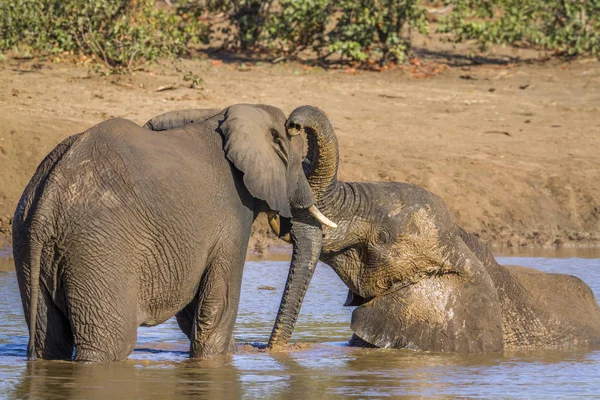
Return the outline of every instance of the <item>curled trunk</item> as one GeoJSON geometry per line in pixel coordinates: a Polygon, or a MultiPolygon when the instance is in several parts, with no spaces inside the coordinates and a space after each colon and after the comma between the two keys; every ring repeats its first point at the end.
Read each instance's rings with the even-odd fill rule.
{"type": "Polygon", "coordinates": [[[287,125],[288,131],[303,130],[306,134],[308,145],[308,151],[306,159],[303,164],[304,170],[318,206],[323,212],[327,211],[323,207],[336,189],[338,184],[337,175],[339,160],[338,143],[332,125],[324,113],[315,107],[303,106],[294,110],[288,119],[287,125]]]}

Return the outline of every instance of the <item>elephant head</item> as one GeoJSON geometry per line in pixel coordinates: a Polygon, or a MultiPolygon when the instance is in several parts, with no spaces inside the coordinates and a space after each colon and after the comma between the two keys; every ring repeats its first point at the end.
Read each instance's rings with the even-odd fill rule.
{"type": "MultiPolygon", "coordinates": [[[[312,190],[302,168],[303,142],[300,135],[300,130],[285,129],[285,117],[279,109],[267,106],[245,107],[243,109],[230,107],[225,113],[225,120],[221,126],[225,142],[224,148],[229,160],[244,173],[244,182],[249,191],[256,197],[265,200],[271,210],[276,211],[282,219],[291,218],[291,227],[290,232],[293,248],[290,270],[281,306],[282,310],[299,308],[314,272],[322,247],[322,224],[331,227],[337,226],[318,210],[312,190]],[[250,135],[244,135],[242,131],[250,128],[258,132],[268,132],[263,141],[270,144],[270,157],[264,157],[262,149],[257,148],[257,143],[263,142],[250,135]],[[287,166],[287,198],[279,197],[281,191],[275,183],[285,181],[286,177],[276,165],[282,159],[287,166]],[[258,125],[248,125],[246,121],[256,121],[258,125]]],[[[274,337],[289,338],[298,313],[280,312],[276,324],[286,329],[274,328],[274,337]]]]}
{"type": "MultiPolygon", "coordinates": [[[[287,120],[288,133],[305,132],[308,140],[308,152],[303,168],[319,209],[341,225],[336,229],[325,229],[320,259],[333,268],[350,290],[346,305],[359,306],[354,310],[351,327],[360,338],[379,347],[408,347],[435,350],[457,350],[498,349],[502,339],[500,308],[491,278],[480,261],[458,236],[454,218],[441,198],[416,186],[399,183],[348,183],[337,180],[339,157],[337,140],[327,115],[315,107],[303,106],[294,110],[287,120]],[[465,321],[471,324],[466,334],[461,323],[465,321]],[[450,340],[445,339],[448,332],[457,336],[450,340]]],[[[282,346],[288,341],[303,298],[293,297],[287,293],[306,293],[306,282],[294,282],[296,273],[291,273],[283,296],[291,296],[294,301],[282,301],[270,341],[270,347],[282,346]]],[[[293,215],[293,222],[302,221],[303,215],[293,215]]],[[[282,232],[273,220],[272,229],[282,232]]]]}
{"type": "Polygon", "coordinates": [[[282,225],[289,227],[293,209],[304,209],[321,223],[330,226],[336,226],[316,208],[311,189],[301,167],[303,151],[303,142],[299,132],[287,132],[285,126],[286,118],[282,111],[276,107],[259,104],[236,104],[223,110],[215,109],[190,109],[171,111],[152,118],[143,125],[147,130],[162,131],[184,127],[196,123],[201,123],[211,120],[218,121],[218,130],[223,138],[223,147],[227,158],[243,175],[244,184],[252,196],[266,203],[266,208],[258,211],[266,211],[271,215],[278,214],[282,219],[282,225]]]}

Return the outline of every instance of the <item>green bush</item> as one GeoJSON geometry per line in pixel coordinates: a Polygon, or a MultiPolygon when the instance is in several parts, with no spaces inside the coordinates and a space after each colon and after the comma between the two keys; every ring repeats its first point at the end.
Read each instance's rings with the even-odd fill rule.
{"type": "Polygon", "coordinates": [[[279,9],[272,12],[268,21],[269,47],[274,48],[284,54],[296,54],[308,48],[312,48],[318,55],[327,44],[327,26],[330,21],[330,9],[328,0],[279,0],[279,9]]]}
{"type": "MultiPolygon", "coordinates": [[[[410,35],[413,30],[425,33],[429,30],[424,2],[413,0],[340,0],[336,1],[316,0],[279,0],[280,10],[273,13],[270,20],[269,40],[283,42],[287,51],[292,53],[310,46],[320,54],[326,49],[325,55],[337,54],[354,61],[403,62],[410,49],[411,39],[410,35]]],[[[562,55],[573,55],[588,54],[600,56],[600,0],[446,0],[443,4],[451,8],[450,15],[443,19],[439,32],[448,33],[455,43],[474,39],[483,50],[492,44],[504,44],[548,49],[562,55]]],[[[433,1],[425,3],[430,6],[442,3],[433,1]]]]}
{"type": "Polygon", "coordinates": [[[600,0],[500,0],[492,2],[485,0],[454,0],[446,2],[453,6],[452,13],[443,20],[441,31],[451,34],[455,42],[473,39],[484,49],[491,44],[506,44],[547,49],[563,55],[570,55],[590,54],[600,56],[600,0]]]}
{"type": "Polygon", "coordinates": [[[217,29],[212,29],[212,35],[219,35],[219,39],[223,40],[223,47],[236,47],[245,50],[256,48],[262,39],[264,39],[263,35],[270,13],[274,0],[268,0],[264,1],[258,0],[208,0],[204,1],[180,0],[177,4],[185,3],[197,12],[206,12],[213,15],[223,13],[227,16],[228,25],[222,25],[217,29]]]}
{"type": "Polygon", "coordinates": [[[330,41],[329,48],[353,60],[364,61],[368,59],[384,63],[390,61],[403,62],[410,46],[410,33],[413,28],[425,34],[428,28],[424,9],[418,6],[418,0],[392,0],[370,1],[343,0],[337,2],[340,16],[335,27],[330,34],[330,41]]]}
{"type": "Polygon", "coordinates": [[[337,54],[343,59],[362,62],[367,61],[384,63],[390,61],[403,61],[410,46],[410,37],[411,27],[426,33],[427,27],[424,9],[420,8],[417,0],[393,0],[371,1],[342,0],[338,1],[316,0],[279,0],[279,9],[272,13],[269,23],[269,40],[279,42],[282,50],[290,55],[310,47],[324,58],[337,54]]]}
{"type": "Polygon", "coordinates": [[[72,51],[94,56],[111,70],[116,72],[135,70],[147,62],[166,56],[177,56],[186,51],[186,46],[190,40],[197,40],[207,35],[207,29],[195,20],[186,21],[177,13],[169,13],[155,8],[152,0],[12,0],[0,4],[0,48],[4,50],[17,47],[28,46],[35,50],[57,52],[72,51]]]}
{"type": "MultiPolygon", "coordinates": [[[[153,0],[0,0],[0,50],[28,47],[34,50],[57,52],[70,51],[93,56],[113,71],[133,70],[160,57],[183,55],[191,42],[221,41],[225,47],[247,50],[268,49],[280,55],[293,55],[307,49],[312,49],[318,58],[326,59],[337,54],[339,59],[368,64],[404,61],[410,49],[412,31],[428,32],[425,4],[412,0],[169,0],[175,7],[158,7],[153,0]]],[[[505,44],[549,49],[563,55],[593,54],[600,57],[600,0],[445,0],[444,4],[451,7],[451,13],[441,21],[440,31],[447,33],[454,42],[473,40],[483,48],[493,44],[505,44]]],[[[440,5],[441,1],[431,1],[427,6],[440,5]]]]}

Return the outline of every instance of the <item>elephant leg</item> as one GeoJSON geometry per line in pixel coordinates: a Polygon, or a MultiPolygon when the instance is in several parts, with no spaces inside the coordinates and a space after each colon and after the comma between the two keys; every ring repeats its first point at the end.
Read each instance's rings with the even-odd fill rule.
{"type": "Polygon", "coordinates": [[[179,327],[184,334],[191,340],[192,336],[192,332],[197,303],[197,297],[195,297],[193,301],[176,314],[176,319],[179,327]]]}
{"type": "MultiPolygon", "coordinates": [[[[181,330],[188,338],[188,339],[192,340],[192,329],[194,325],[194,317],[196,314],[196,306],[198,303],[198,299],[194,298],[193,302],[189,304],[176,314],[174,315],[177,319],[177,324],[181,330]]],[[[232,331],[231,336],[231,342],[229,346],[229,351],[233,352],[237,350],[237,348],[235,345],[235,339],[232,331]]]]}
{"type": "Polygon", "coordinates": [[[41,290],[38,306],[35,339],[36,357],[47,360],[72,360],[74,343],[69,321],[63,313],[53,302],[49,295],[43,290],[41,290]]]}
{"type": "Polygon", "coordinates": [[[197,298],[197,310],[193,324],[190,352],[190,358],[208,358],[214,355],[230,352],[234,346],[233,335],[233,330],[238,308],[246,246],[239,246],[232,251],[223,251],[207,268],[202,277],[197,298]]]}
{"type": "MultiPolygon", "coordinates": [[[[193,302],[189,304],[176,314],[176,319],[180,329],[187,337],[191,340],[192,331],[194,322],[194,317],[196,313],[197,298],[195,298],[193,302]]],[[[229,352],[234,352],[236,349],[235,340],[232,332],[232,334],[229,352]]]]}
{"type": "Polygon", "coordinates": [[[137,306],[136,295],[128,278],[120,275],[107,277],[95,275],[95,271],[116,271],[114,267],[105,269],[94,266],[82,266],[90,274],[79,274],[73,279],[67,282],[67,302],[69,306],[69,314],[75,340],[75,361],[92,362],[103,362],[125,360],[133,350],[137,339],[137,306]]]}

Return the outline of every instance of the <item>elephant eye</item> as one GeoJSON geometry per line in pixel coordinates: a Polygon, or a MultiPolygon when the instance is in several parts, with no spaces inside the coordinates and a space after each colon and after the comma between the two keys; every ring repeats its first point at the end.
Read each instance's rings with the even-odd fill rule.
{"type": "Polygon", "coordinates": [[[391,240],[391,234],[385,229],[379,229],[377,233],[377,242],[382,244],[386,244],[390,242],[391,240]]]}

